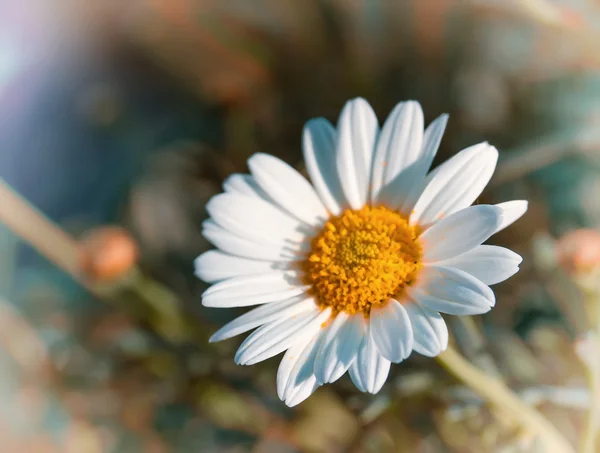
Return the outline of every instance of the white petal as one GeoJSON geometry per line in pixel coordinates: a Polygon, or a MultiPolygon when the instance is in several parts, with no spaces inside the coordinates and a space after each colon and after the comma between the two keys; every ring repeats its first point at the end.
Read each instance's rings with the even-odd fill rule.
{"type": "Polygon", "coordinates": [[[305,341],[299,341],[294,344],[287,350],[282,359],[278,368],[277,376],[276,380],[277,384],[277,392],[278,396],[282,401],[285,400],[285,392],[291,374],[294,368],[299,361],[303,352],[309,344],[313,342],[319,334],[312,338],[302,339],[305,341]]]}
{"type": "Polygon", "coordinates": [[[424,125],[423,114],[420,104],[415,101],[407,101],[397,105],[390,114],[384,125],[378,138],[373,161],[371,188],[371,200],[376,203],[383,203],[390,206],[401,205],[408,195],[413,184],[412,173],[419,159],[422,150],[423,130],[424,125]]]}
{"type": "Polygon", "coordinates": [[[207,307],[216,307],[220,308],[249,306],[285,300],[304,293],[308,288],[289,273],[273,271],[273,272],[248,276],[242,276],[224,280],[209,287],[202,295],[202,304],[207,307]]]}
{"type": "Polygon", "coordinates": [[[405,305],[406,310],[411,321],[414,333],[414,342],[413,349],[420,354],[430,357],[434,357],[447,348],[448,342],[448,330],[445,322],[441,315],[436,311],[421,306],[415,302],[410,302],[405,305]]]}
{"type": "Polygon", "coordinates": [[[500,203],[495,205],[503,210],[503,219],[496,232],[500,231],[509,226],[516,221],[525,214],[528,208],[528,202],[524,200],[514,200],[509,202],[500,203]]]}
{"type": "Polygon", "coordinates": [[[304,401],[316,391],[321,385],[313,374],[313,375],[301,384],[292,395],[285,400],[286,405],[289,407],[293,407],[299,404],[304,401]]]}
{"type": "Polygon", "coordinates": [[[267,195],[258,185],[251,175],[235,173],[227,177],[223,183],[223,188],[227,193],[234,194],[239,194],[256,197],[271,202],[267,195]]]}
{"type": "Polygon", "coordinates": [[[429,170],[437,152],[445,131],[449,116],[448,114],[442,114],[429,124],[424,133],[422,144],[422,150],[420,154],[419,161],[420,165],[422,165],[425,175],[429,170]]]}
{"type": "Polygon", "coordinates": [[[368,331],[367,331],[359,349],[356,360],[352,364],[349,370],[350,377],[358,389],[363,392],[368,392],[374,394],[378,393],[387,379],[390,370],[391,362],[383,357],[378,351],[373,339],[368,331]]]}
{"type": "Polygon", "coordinates": [[[363,381],[363,378],[360,373],[360,366],[358,363],[358,358],[362,352],[365,346],[364,347],[365,342],[362,343],[357,355],[357,359],[353,362],[348,371],[351,379],[354,384],[359,391],[363,392],[368,392],[366,385],[363,381]]]}
{"type": "Polygon", "coordinates": [[[287,243],[298,244],[305,240],[307,234],[311,232],[304,224],[279,210],[272,204],[259,198],[245,195],[224,193],[212,197],[206,205],[206,209],[214,221],[219,225],[240,237],[263,242],[277,244],[287,243]]]}
{"type": "Polygon", "coordinates": [[[338,121],[338,135],[336,157],[336,161],[338,173],[344,194],[350,206],[354,209],[361,209],[367,203],[370,182],[372,159],[374,147],[379,130],[378,122],[375,114],[370,105],[362,97],[346,102],[338,121]]]}
{"type": "Polygon", "coordinates": [[[410,214],[423,191],[425,186],[426,176],[436,155],[444,133],[448,120],[448,114],[442,114],[431,123],[424,132],[422,150],[418,161],[415,165],[412,174],[411,181],[412,187],[409,194],[404,201],[402,205],[399,205],[399,211],[405,214],[410,214]]]}
{"type": "Polygon", "coordinates": [[[252,333],[240,346],[235,356],[235,362],[240,365],[252,365],[272,357],[287,349],[299,341],[303,341],[316,335],[320,328],[322,323],[329,318],[331,309],[320,311],[317,307],[314,311],[299,314],[293,317],[276,322],[264,325],[252,333]]]}
{"type": "Polygon", "coordinates": [[[281,263],[244,258],[228,254],[218,250],[210,250],[197,257],[194,263],[196,276],[205,282],[212,283],[221,280],[238,276],[255,274],[268,272],[277,269],[286,269],[288,265],[281,263]]]}
{"type": "Polygon", "coordinates": [[[419,238],[422,244],[424,253],[423,262],[434,262],[447,259],[463,253],[481,244],[491,236],[496,231],[502,220],[502,209],[489,205],[478,205],[463,209],[441,220],[425,231],[419,238]]]}
{"type": "Polygon", "coordinates": [[[319,382],[324,383],[332,383],[339,379],[348,369],[354,360],[365,332],[365,324],[362,315],[348,315],[340,312],[324,334],[315,362],[315,367],[314,372],[319,382]]]}
{"type": "Polygon", "coordinates": [[[267,323],[275,322],[283,319],[295,316],[302,313],[314,310],[316,306],[312,298],[307,298],[304,296],[299,296],[290,299],[266,304],[256,308],[236,318],[219,329],[216,333],[212,335],[209,341],[214,342],[225,340],[246,332],[267,323]]]}
{"type": "Polygon", "coordinates": [[[202,223],[203,228],[202,233],[205,238],[218,248],[225,252],[234,255],[259,260],[290,262],[299,259],[297,253],[298,251],[285,244],[276,245],[248,239],[240,237],[218,225],[209,218],[202,223]]]}
{"type": "Polygon", "coordinates": [[[283,359],[280,367],[281,375],[278,371],[277,381],[278,395],[283,400],[289,405],[288,401],[299,400],[295,397],[300,391],[304,395],[307,389],[313,389],[307,395],[298,401],[299,402],[309,396],[320,384],[318,382],[314,373],[314,365],[317,352],[319,348],[324,329],[320,329],[315,335],[303,343],[302,348],[295,348],[294,353],[286,354],[283,359]],[[282,362],[287,359],[294,364],[288,372],[289,365],[282,362]]]}
{"type": "Polygon", "coordinates": [[[285,210],[297,218],[311,225],[320,224],[328,217],[327,211],[310,183],[297,171],[285,162],[273,156],[262,153],[254,154],[249,160],[248,165],[252,174],[260,187],[285,210]]]}
{"type": "Polygon", "coordinates": [[[488,312],[495,304],[495,297],[493,292],[488,286],[469,274],[460,270],[438,266],[427,266],[421,271],[418,286],[410,288],[409,293],[410,297],[429,309],[453,315],[474,315],[488,312]]]}
{"type": "Polygon", "coordinates": [[[397,300],[391,299],[384,306],[371,309],[370,317],[370,334],[379,352],[383,357],[392,362],[399,363],[410,355],[413,347],[414,337],[410,320],[404,307],[397,300]]]}
{"type": "Polygon", "coordinates": [[[468,273],[481,281],[487,285],[491,285],[502,282],[518,272],[520,263],[522,262],[521,256],[506,248],[488,245],[480,245],[469,251],[453,258],[435,263],[438,265],[455,268],[468,273]]]}
{"type": "Polygon", "coordinates": [[[335,148],[336,138],[336,131],[329,121],[323,118],[317,118],[306,122],[303,133],[303,152],[307,171],[316,191],[327,209],[334,215],[339,215],[347,207],[336,165],[336,152],[335,148]]]}
{"type": "Polygon", "coordinates": [[[416,204],[410,217],[411,224],[417,223],[425,226],[459,210],[471,205],[481,193],[489,181],[494,171],[498,156],[497,150],[485,142],[465,149],[433,171],[423,192],[416,204]]]}

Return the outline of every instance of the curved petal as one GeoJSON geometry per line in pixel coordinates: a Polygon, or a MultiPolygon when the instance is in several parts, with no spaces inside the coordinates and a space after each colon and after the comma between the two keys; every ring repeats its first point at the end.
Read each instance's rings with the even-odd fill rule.
{"type": "Polygon", "coordinates": [[[480,245],[469,251],[453,258],[436,263],[441,266],[450,267],[461,270],[468,273],[481,281],[487,285],[491,285],[499,283],[507,279],[518,272],[520,263],[522,262],[522,257],[510,250],[502,247],[489,245],[480,245]]]}
{"type": "Polygon", "coordinates": [[[441,220],[425,231],[419,238],[423,247],[423,262],[430,263],[448,259],[466,252],[481,244],[495,233],[502,220],[502,209],[489,205],[478,205],[463,209],[441,220]]]}
{"type": "Polygon", "coordinates": [[[426,266],[422,271],[418,285],[409,289],[409,296],[424,307],[436,311],[453,315],[474,315],[488,312],[495,304],[495,297],[493,291],[486,285],[471,275],[457,269],[434,266],[426,266]]]}
{"type": "Polygon", "coordinates": [[[326,208],[334,215],[339,215],[346,207],[346,200],[341,186],[340,179],[336,166],[336,131],[329,121],[323,118],[318,118],[307,121],[303,133],[303,151],[306,168],[315,189],[326,208]]]}
{"type": "Polygon", "coordinates": [[[352,364],[349,370],[350,377],[356,386],[360,391],[374,394],[378,393],[387,379],[390,370],[391,362],[383,357],[378,351],[374,341],[371,337],[370,333],[367,331],[359,349],[356,359],[352,364]]]}
{"type": "Polygon", "coordinates": [[[370,335],[381,355],[388,360],[395,363],[399,363],[410,355],[413,347],[414,339],[413,331],[410,320],[405,308],[397,300],[391,299],[383,306],[372,309],[370,315],[370,335]]]}
{"type": "Polygon", "coordinates": [[[245,275],[250,275],[268,272],[277,269],[285,269],[288,267],[285,263],[281,263],[244,258],[228,254],[218,250],[210,250],[197,257],[194,263],[195,271],[195,275],[202,280],[206,282],[211,283],[229,278],[245,275]]]}
{"type": "Polygon", "coordinates": [[[399,212],[409,215],[424,189],[427,174],[436,155],[444,133],[449,117],[447,114],[442,114],[431,123],[424,132],[422,150],[419,158],[412,173],[410,193],[399,206],[399,212]]]}
{"type": "Polygon", "coordinates": [[[289,318],[305,312],[311,311],[317,308],[313,299],[301,296],[277,302],[268,303],[252,310],[234,319],[222,327],[210,337],[209,342],[216,342],[228,339],[246,332],[267,323],[276,322],[285,318],[289,318]]]}
{"type": "Polygon", "coordinates": [[[285,402],[288,407],[294,407],[304,401],[316,391],[322,384],[320,384],[314,375],[311,378],[302,383],[298,388],[285,402]]]}
{"type": "Polygon", "coordinates": [[[411,321],[414,333],[414,342],[413,349],[420,354],[430,357],[434,357],[447,348],[448,342],[448,330],[445,322],[441,315],[436,311],[420,306],[417,302],[412,302],[405,305],[406,310],[411,321]]]}
{"type": "Polygon", "coordinates": [[[372,159],[374,147],[379,130],[378,122],[375,113],[367,102],[360,97],[346,103],[340,115],[338,122],[338,135],[336,155],[337,169],[344,194],[351,208],[356,209],[362,208],[367,203],[370,182],[372,159]]]}
{"type": "Polygon", "coordinates": [[[314,372],[319,382],[324,383],[332,383],[339,379],[348,369],[356,357],[357,351],[363,338],[365,329],[365,324],[362,316],[339,313],[331,325],[325,333],[315,360],[315,367],[314,372]]]}
{"type": "Polygon", "coordinates": [[[309,287],[297,280],[295,276],[288,273],[274,271],[269,273],[237,277],[222,281],[211,286],[202,294],[202,304],[207,307],[216,307],[220,308],[249,306],[284,300],[304,293],[309,287]]]}
{"type": "Polygon", "coordinates": [[[298,253],[299,249],[286,244],[274,244],[251,240],[246,238],[240,237],[218,225],[209,218],[202,223],[202,235],[215,246],[221,250],[227,253],[238,256],[258,260],[290,262],[299,259],[298,253]]]}
{"type": "Polygon", "coordinates": [[[235,362],[240,365],[252,365],[272,357],[282,352],[290,347],[297,342],[305,340],[312,337],[318,333],[322,323],[329,318],[331,309],[329,308],[323,311],[318,309],[276,322],[264,325],[249,335],[246,339],[240,346],[235,356],[235,362]]]}
{"type": "Polygon", "coordinates": [[[257,197],[224,193],[212,197],[206,205],[206,209],[214,221],[219,225],[240,237],[275,244],[288,243],[299,244],[304,241],[308,232],[305,225],[277,209],[274,205],[257,197]]]}
{"type": "Polygon", "coordinates": [[[524,215],[528,208],[528,202],[525,200],[515,200],[496,204],[495,206],[502,209],[503,213],[503,218],[501,223],[495,232],[498,232],[509,226],[520,218],[524,215]]]}
{"type": "Polygon", "coordinates": [[[497,150],[485,142],[465,149],[433,171],[428,180],[426,187],[415,205],[410,217],[411,224],[428,225],[444,217],[471,205],[481,193],[489,181],[494,171],[498,156],[497,150]]]}
{"type": "Polygon", "coordinates": [[[323,335],[324,329],[320,329],[310,340],[303,345],[302,349],[298,348],[294,354],[285,355],[280,366],[281,375],[278,370],[277,382],[278,396],[290,407],[298,404],[309,396],[321,385],[314,374],[314,368],[315,360],[320,344],[323,335]],[[286,359],[293,363],[291,369],[289,364],[283,363],[286,359]]]}
{"type": "Polygon", "coordinates": [[[310,183],[297,171],[285,162],[273,156],[261,152],[252,156],[248,161],[248,166],[258,185],[285,210],[300,220],[310,225],[321,224],[328,216],[327,211],[310,183]]]}
{"type": "Polygon", "coordinates": [[[226,193],[234,194],[238,194],[257,197],[272,203],[272,201],[262,189],[258,185],[252,176],[248,174],[235,173],[228,176],[223,183],[223,188],[226,193]]]}
{"type": "Polygon", "coordinates": [[[276,379],[278,396],[282,401],[285,400],[285,394],[288,382],[295,366],[298,364],[302,357],[302,353],[304,352],[308,345],[315,342],[319,335],[318,334],[311,338],[305,338],[292,345],[285,353],[279,365],[276,379]]]}
{"type": "Polygon", "coordinates": [[[382,203],[391,206],[401,205],[409,194],[413,184],[412,175],[416,167],[422,150],[423,132],[424,125],[423,112],[419,103],[415,101],[407,101],[397,105],[388,117],[380,133],[375,150],[373,162],[370,199],[374,202],[382,203]]]}

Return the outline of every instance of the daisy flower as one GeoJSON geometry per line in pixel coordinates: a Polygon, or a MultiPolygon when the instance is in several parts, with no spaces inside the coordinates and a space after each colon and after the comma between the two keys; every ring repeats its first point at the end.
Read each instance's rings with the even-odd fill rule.
{"type": "Polygon", "coordinates": [[[277,394],[289,407],[299,404],[323,384],[335,382],[348,371],[358,390],[376,394],[387,379],[391,364],[403,361],[414,351],[432,357],[447,349],[448,329],[440,313],[455,315],[477,315],[489,311],[496,302],[491,286],[517,273],[522,258],[508,249],[481,243],[523,215],[528,203],[520,200],[493,205],[472,205],[491,178],[499,153],[488,142],[469,147],[429,173],[449,117],[441,115],[424,130],[423,112],[417,101],[398,103],[380,130],[375,113],[365,99],[358,98],[345,103],[336,128],[324,118],[311,119],[303,130],[303,153],[311,183],[288,164],[268,154],[257,154],[248,159],[250,174],[232,174],[224,183],[224,193],[214,196],[206,206],[211,217],[203,223],[203,235],[219,249],[204,253],[195,261],[196,275],[213,285],[202,294],[203,306],[220,308],[258,306],[220,328],[209,341],[221,341],[255,329],[238,348],[234,361],[241,365],[251,365],[285,352],[277,373],[277,394]]]}

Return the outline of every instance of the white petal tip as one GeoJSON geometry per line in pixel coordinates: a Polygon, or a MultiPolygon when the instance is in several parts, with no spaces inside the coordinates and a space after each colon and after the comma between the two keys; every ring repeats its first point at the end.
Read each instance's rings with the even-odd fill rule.
{"type": "Polygon", "coordinates": [[[410,105],[413,109],[414,108],[422,109],[420,104],[419,101],[415,100],[408,100],[407,102],[406,100],[406,105],[410,105]]]}
{"type": "Polygon", "coordinates": [[[480,152],[488,154],[490,159],[492,159],[497,162],[499,156],[499,152],[495,146],[491,145],[488,142],[484,142],[485,146],[485,148],[480,152]]]}
{"type": "Polygon", "coordinates": [[[251,162],[256,162],[254,161],[261,160],[267,158],[267,159],[273,157],[266,153],[259,152],[254,154],[248,159],[249,164],[251,162]]]}
{"type": "Polygon", "coordinates": [[[208,341],[210,343],[215,343],[223,341],[231,338],[236,335],[228,335],[228,331],[222,328],[218,330],[212,335],[211,336],[208,341]]]}
{"type": "Polygon", "coordinates": [[[447,345],[438,345],[434,348],[423,349],[416,346],[414,347],[414,351],[423,356],[432,358],[437,356],[441,353],[445,351],[449,345],[445,344],[447,345]]]}
{"type": "Polygon", "coordinates": [[[213,308],[211,304],[210,303],[206,303],[206,302],[203,298],[201,302],[202,306],[209,308],[213,308]]]}
{"type": "Polygon", "coordinates": [[[338,366],[329,373],[328,375],[324,376],[323,375],[324,379],[319,379],[319,382],[323,384],[329,383],[333,383],[340,379],[345,373],[347,371],[345,367],[341,366],[338,366]]]}
{"type": "Polygon", "coordinates": [[[297,401],[293,399],[289,399],[291,400],[285,400],[284,403],[285,403],[287,407],[292,408],[300,404],[303,401],[297,401]]]}
{"type": "Polygon", "coordinates": [[[225,307],[218,302],[219,301],[214,302],[213,298],[202,296],[202,302],[201,302],[204,307],[211,308],[222,308],[225,307]]]}
{"type": "Polygon", "coordinates": [[[328,125],[329,124],[328,120],[326,118],[322,117],[318,117],[310,119],[306,122],[303,129],[304,129],[304,133],[305,133],[314,127],[321,126],[325,121],[328,125]]]}
{"type": "Polygon", "coordinates": [[[253,175],[260,171],[262,165],[266,162],[271,162],[274,157],[268,154],[259,152],[254,154],[247,160],[247,164],[250,171],[253,175]]]}
{"type": "Polygon", "coordinates": [[[321,385],[320,384],[315,388],[302,388],[297,392],[290,397],[286,398],[284,402],[287,406],[291,408],[297,406],[304,401],[314,393],[321,385]]]}
{"type": "Polygon", "coordinates": [[[352,103],[356,103],[356,102],[360,103],[364,103],[368,104],[368,101],[364,98],[359,96],[347,101],[346,105],[347,104],[352,103]]]}
{"type": "Polygon", "coordinates": [[[366,389],[365,393],[369,393],[370,394],[375,395],[379,393],[383,387],[384,383],[383,383],[378,387],[374,387],[366,389]]]}
{"type": "Polygon", "coordinates": [[[506,202],[495,205],[503,210],[503,218],[502,222],[497,231],[500,231],[507,227],[511,225],[518,220],[527,212],[528,208],[528,200],[515,200],[506,202]]]}

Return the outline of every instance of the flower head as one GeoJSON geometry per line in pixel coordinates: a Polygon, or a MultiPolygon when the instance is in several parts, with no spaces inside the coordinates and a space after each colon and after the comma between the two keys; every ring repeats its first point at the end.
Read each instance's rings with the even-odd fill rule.
{"type": "Polygon", "coordinates": [[[495,148],[484,142],[466,149],[430,172],[448,118],[444,114],[423,130],[423,113],[417,101],[400,102],[379,131],[378,121],[368,102],[359,98],[346,103],[335,129],[325,118],[309,120],[303,131],[303,153],[312,184],[282,160],[262,153],[249,158],[250,175],[234,174],[224,182],[225,193],[213,197],[207,206],[211,218],[204,223],[203,233],[219,250],[206,252],[196,260],[196,275],[213,285],[203,295],[203,305],[222,308],[261,305],[225,325],[211,337],[211,341],[220,341],[255,329],[239,347],[235,359],[238,364],[251,365],[286,351],[277,374],[278,394],[290,407],[302,402],[322,384],[334,382],[347,371],[359,390],[376,394],[388,377],[390,364],[404,360],[413,352],[435,357],[448,346],[448,330],[441,314],[472,315],[488,312],[496,302],[490,286],[508,278],[517,272],[522,258],[506,248],[482,245],[489,237],[518,219],[528,209],[526,201],[513,201],[496,205],[471,205],[481,193],[494,171],[498,154],[495,148]]]}

